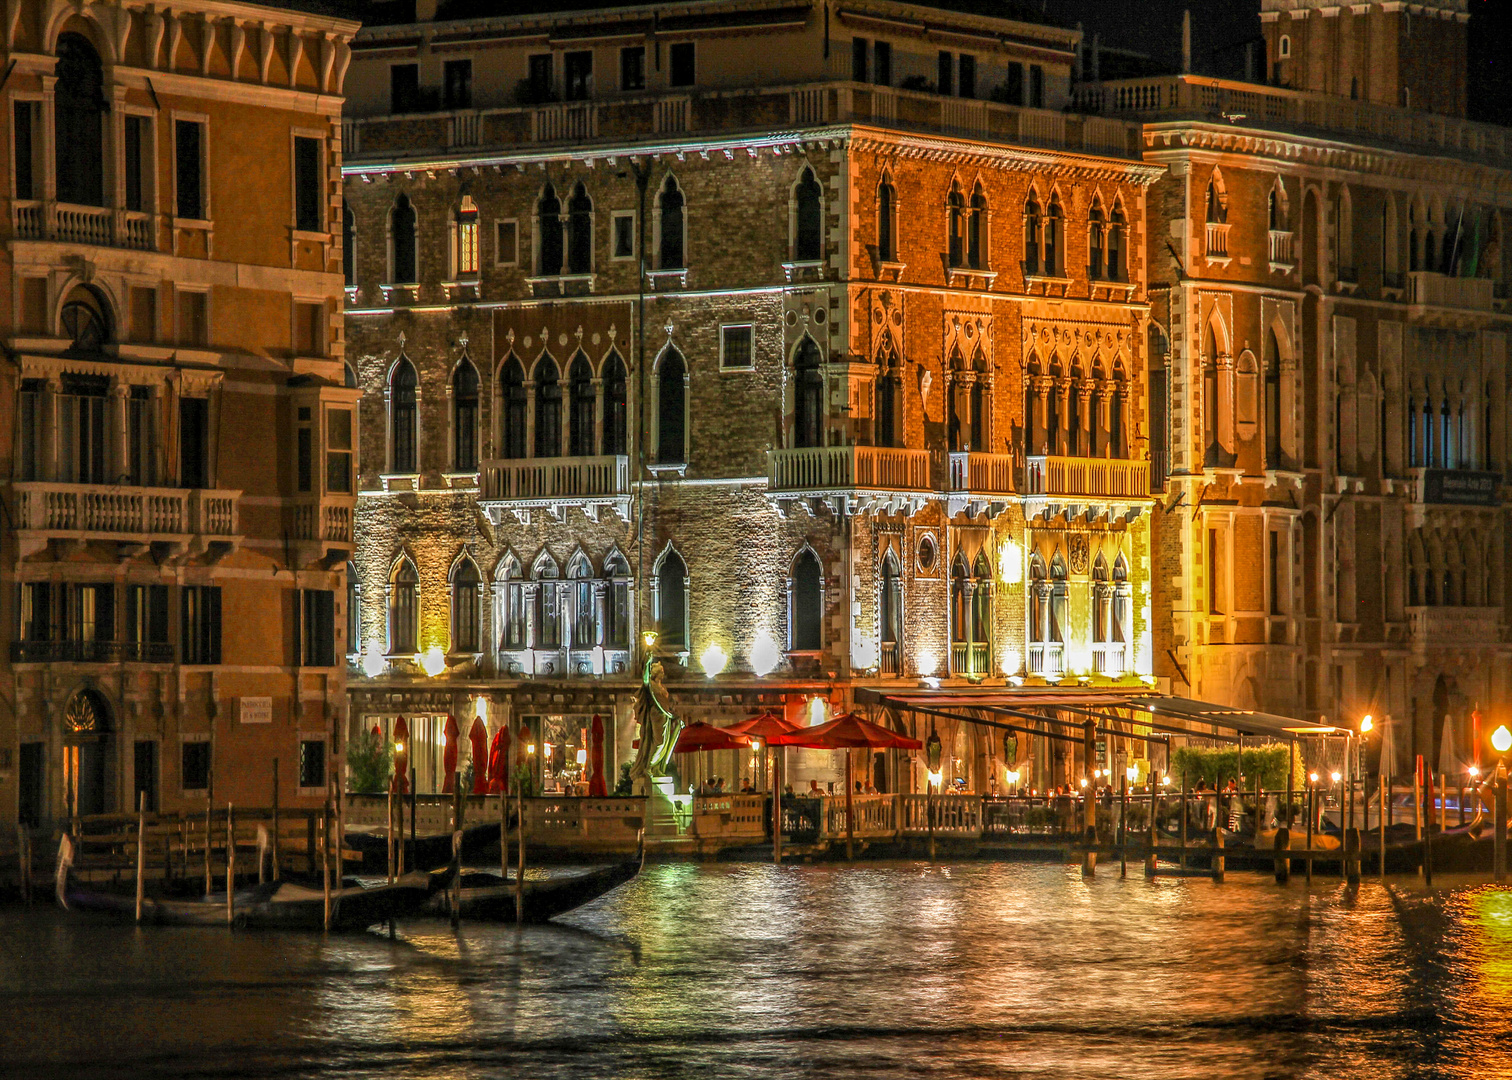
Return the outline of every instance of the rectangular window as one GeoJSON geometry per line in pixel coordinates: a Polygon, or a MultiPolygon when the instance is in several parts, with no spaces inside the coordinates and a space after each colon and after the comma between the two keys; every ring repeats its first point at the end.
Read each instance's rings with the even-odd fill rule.
{"type": "Polygon", "coordinates": [[[566,100],[587,100],[592,94],[592,69],[593,53],[587,50],[564,53],[564,96],[566,100]]]}
{"type": "Polygon", "coordinates": [[[456,223],[456,277],[475,277],[479,271],[478,234],[479,236],[478,215],[476,211],[461,213],[456,223]]]}
{"type": "Polygon", "coordinates": [[[336,665],[334,592],[327,590],[302,590],[303,622],[303,662],[304,666],[327,667],[336,665]]]}
{"type": "Polygon", "coordinates": [[[322,176],[322,148],[320,139],[300,136],[295,136],[294,141],[293,163],[294,167],[296,230],[307,232],[319,232],[324,230],[324,219],[322,195],[325,187],[322,176]]]}
{"type": "Polygon", "coordinates": [[[156,288],[132,286],[130,290],[130,332],[132,340],[141,343],[153,343],[157,336],[157,292],[156,288]]]}
{"type": "Polygon", "coordinates": [[[297,355],[312,357],[322,357],[326,355],[325,338],[326,311],[324,303],[311,303],[296,301],[294,305],[294,318],[295,350],[297,355]]]}
{"type": "Polygon", "coordinates": [[[669,48],[669,84],[673,87],[692,87],[696,82],[695,66],[695,45],[692,41],[672,44],[669,48]]]}
{"type": "Polygon", "coordinates": [[[22,381],[19,397],[17,418],[19,443],[18,478],[23,481],[34,481],[40,478],[40,463],[42,455],[43,403],[44,381],[39,379],[27,379],[22,381]]]}
{"type": "Polygon", "coordinates": [[[609,621],[605,631],[606,645],[613,647],[624,648],[628,646],[629,636],[630,606],[628,583],[617,581],[610,586],[610,595],[607,611],[609,621]]]}
{"type": "Polygon", "coordinates": [[[211,765],[211,744],[208,740],[184,741],[181,751],[181,786],[186,791],[202,791],[208,789],[211,765]]]}
{"type": "Polygon", "coordinates": [[[150,202],[153,154],[150,118],[139,116],[129,115],[124,118],[124,163],[125,209],[132,212],[150,212],[150,202]]]}
{"type": "Polygon", "coordinates": [[[1220,532],[1211,528],[1207,532],[1207,586],[1210,615],[1223,615],[1223,608],[1220,579],[1222,568],[1222,561],[1220,551],[1220,532]]]}
{"type": "Polygon", "coordinates": [[[975,81],[976,77],[975,56],[963,53],[959,56],[958,65],[958,95],[963,98],[975,98],[976,94],[975,81]]]}
{"type": "Polygon", "coordinates": [[[889,42],[879,40],[874,43],[873,81],[876,85],[885,86],[891,86],[891,46],[889,42]]]}
{"type": "Polygon", "coordinates": [[[1283,615],[1281,586],[1280,533],[1272,529],[1268,535],[1269,544],[1268,557],[1268,579],[1270,599],[1269,608],[1272,615],[1283,615]]]}
{"type": "Polygon", "coordinates": [[[15,161],[15,197],[19,200],[31,200],[37,198],[38,178],[39,170],[35,166],[35,142],[34,131],[38,127],[37,120],[38,102],[17,101],[14,106],[13,138],[15,161]]]}
{"type": "Polygon", "coordinates": [[[631,212],[616,212],[612,219],[613,242],[612,257],[616,259],[632,259],[636,257],[635,244],[635,218],[631,212]]]}
{"type": "Polygon", "coordinates": [[[645,89],[645,46],[634,46],[620,49],[620,89],[625,92],[638,91],[645,89]]]}
{"type": "Polygon", "coordinates": [[[390,71],[391,113],[399,114],[415,111],[419,108],[419,73],[418,64],[392,64],[390,71]]]}
{"type": "Polygon", "coordinates": [[[207,347],[210,341],[208,303],[209,298],[208,293],[197,291],[179,291],[178,296],[179,318],[179,340],[182,345],[207,347]]]}
{"type": "Polygon", "coordinates": [[[47,582],[31,582],[20,585],[20,639],[27,642],[43,642],[52,640],[53,634],[52,605],[52,585],[47,582]]]}
{"type": "Polygon", "coordinates": [[[326,412],[327,423],[326,490],[330,493],[351,494],[353,487],[353,436],[352,413],[349,409],[331,409],[326,412]]]}
{"type": "Polygon", "coordinates": [[[107,438],[106,409],[108,382],[102,378],[77,376],[65,378],[58,404],[58,453],[61,478],[66,482],[86,484],[106,483],[107,438]]]}
{"type": "Polygon", "coordinates": [[[301,789],[323,792],[327,782],[326,767],[326,742],[322,739],[303,739],[300,743],[299,785],[301,789]]]}
{"type": "Polygon", "coordinates": [[[128,585],[126,592],[126,619],[125,634],[128,645],[132,646],[135,660],[171,660],[172,656],[169,646],[169,593],[167,585],[128,585]]]}
{"type": "Polygon", "coordinates": [[[727,325],[721,327],[720,350],[720,368],[726,370],[751,368],[753,364],[752,333],[752,325],[727,325]]]}
{"type": "Polygon", "coordinates": [[[938,54],[937,81],[937,91],[942,95],[949,96],[953,94],[954,81],[953,76],[954,69],[952,52],[941,50],[938,54]]]}
{"type": "Polygon", "coordinates": [[[512,266],[518,263],[518,224],[515,219],[495,221],[495,264],[503,266],[512,266]]]}
{"type": "Polygon", "coordinates": [[[81,643],[110,642],[114,640],[114,586],[107,584],[77,584],[72,587],[70,599],[70,640],[81,643]]]}
{"type": "Polygon", "coordinates": [[[205,213],[203,156],[204,152],[204,126],[200,121],[176,120],[175,128],[176,215],[181,219],[202,220],[206,217],[205,213]]]}
{"type": "Polygon", "coordinates": [[[297,421],[296,436],[297,440],[296,471],[297,492],[306,493],[312,491],[313,481],[314,434],[312,423],[312,407],[300,407],[297,411],[297,421]]]}
{"type": "Polygon", "coordinates": [[[1020,62],[1012,62],[1008,64],[1005,85],[1006,104],[1021,107],[1024,103],[1024,65],[1020,62]]]}
{"type": "Polygon", "coordinates": [[[179,439],[180,487],[194,489],[209,488],[209,401],[203,398],[181,398],[179,402],[179,439]]]}
{"type": "Polygon", "coordinates": [[[868,41],[864,38],[858,37],[852,39],[852,72],[851,79],[855,82],[864,83],[868,81],[868,41]]]}
{"type": "Polygon", "coordinates": [[[1044,68],[1040,65],[1031,65],[1029,71],[1030,78],[1029,83],[1029,107],[1036,108],[1045,108],[1044,79],[1044,68]]]}
{"type": "Polygon", "coordinates": [[[182,588],[181,623],[181,641],[182,663],[190,665],[212,665],[221,663],[221,588],[217,586],[186,586],[182,588]]]}
{"type": "Polygon", "coordinates": [[[44,277],[23,277],[21,281],[21,327],[24,332],[31,334],[48,334],[48,280],[44,277]]]}
{"type": "Polygon", "coordinates": [[[472,63],[471,59],[446,60],[443,70],[443,107],[449,110],[458,109],[468,109],[472,107],[471,93],[472,63]]]}
{"type": "Polygon", "coordinates": [[[528,59],[528,76],[523,90],[524,104],[540,103],[553,100],[553,57],[551,53],[530,55],[528,59]]]}
{"type": "Polygon", "coordinates": [[[153,486],[155,479],[155,458],[152,434],[152,401],[149,387],[131,387],[126,404],[126,428],[127,444],[126,481],[133,486],[153,486]]]}

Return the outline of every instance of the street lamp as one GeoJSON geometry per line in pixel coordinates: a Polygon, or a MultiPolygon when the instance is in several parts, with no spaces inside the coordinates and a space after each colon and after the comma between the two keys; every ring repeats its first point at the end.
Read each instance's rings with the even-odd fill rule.
{"type": "Polygon", "coordinates": [[[1373,730],[1373,718],[1371,714],[1365,714],[1361,719],[1359,726],[1359,730],[1362,736],[1367,734],[1373,730]]]}
{"type": "Polygon", "coordinates": [[[1512,733],[1505,725],[1501,725],[1493,732],[1491,740],[1494,749],[1500,754],[1505,754],[1512,749],[1512,733]]]}

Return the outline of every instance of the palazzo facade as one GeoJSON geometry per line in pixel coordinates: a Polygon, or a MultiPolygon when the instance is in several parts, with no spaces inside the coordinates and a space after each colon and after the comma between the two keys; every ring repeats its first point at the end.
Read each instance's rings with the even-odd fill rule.
{"type": "MultiPolygon", "coordinates": [[[[437,786],[446,716],[505,726],[542,752],[538,775],[548,789],[582,782],[579,758],[596,715],[608,730],[610,762],[628,762],[635,730],[629,707],[648,649],[662,661],[680,715],[726,723],[767,707],[815,718],[849,707],[856,686],[1143,687],[1152,670],[1146,191],[1161,170],[1144,162],[1137,124],[1066,112],[1077,33],[1045,25],[869,0],[845,6],[701,0],[646,8],[473,18],[451,5],[419,5],[418,22],[365,26],[352,48],[345,163],[348,380],[361,390],[356,552],[349,570],[352,730],[409,726],[422,792],[437,786]]],[[[945,783],[979,792],[1002,790],[1010,767],[1042,786],[1071,779],[1071,757],[966,724],[943,724],[945,783]]],[[[881,791],[922,790],[922,763],[890,773],[880,760],[872,779],[881,791]]],[[[830,755],[797,755],[795,779],[834,779],[830,755]]],[[[752,763],[714,766],[735,782],[752,763]]]]}
{"type": "Polygon", "coordinates": [[[7,213],[0,220],[0,319],[8,362],[0,376],[0,476],[7,527],[0,536],[0,601],[9,633],[0,721],[0,822],[47,829],[74,816],[107,812],[203,809],[207,803],[269,804],[274,762],[280,762],[283,805],[316,806],[325,796],[345,707],[344,567],[353,544],[355,391],[344,387],[341,264],[341,87],[356,23],[252,4],[61,3],[21,0],[8,6],[3,41],[7,213]]]}

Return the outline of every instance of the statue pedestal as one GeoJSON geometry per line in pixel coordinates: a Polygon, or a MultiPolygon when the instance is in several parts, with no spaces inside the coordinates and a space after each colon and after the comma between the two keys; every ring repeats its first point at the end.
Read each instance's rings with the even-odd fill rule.
{"type": "Polygon", "coordinates": [[[672,777],[652,778],[647,798],[647,836],[674,837],[681,835],[683,826],[674,794],[674,782],[672,777]]]}

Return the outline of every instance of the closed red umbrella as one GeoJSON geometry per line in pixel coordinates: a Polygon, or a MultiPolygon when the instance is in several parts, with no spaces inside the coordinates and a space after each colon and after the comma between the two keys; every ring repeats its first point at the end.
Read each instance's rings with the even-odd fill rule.
{"type": "Polygon", "coordinates": [[[371,734],[375,737],[381,739],[382,735],[381,727],[377,724],[375,724],[372,729],[371,734]]]}
{"type": "Polygon", "coordinates": [[[395,744],[393,790],[400,794],[409,793],[409,751],[410,733],[404,717],[400,716],[396,720],[393,730],[393,740],[395,744]]]}
{"type": "Polygon", "coordinates": [[[460,729],[454,716],[448,715],[444,728],[443,783],[443,793],[449,794],[454,792],[455,777],[459,756],[459,741],[460,729]]]}
{"type": "Polygon", "coordinates": [[[721,750],[742,749],[749,745],[749,737],[738,734],[731,734],[728,730],[702,722],[695,722],[686,726],[682,731],[674,748],[674,753],[686,753],[710,750],[721,750]]]}
{"type": "Polygon", "coordinates": [[[792,746],[821,749],[845,749],[862,748],[885,749],[922,749],[923,743],[870,722],[853,713],[846,713],[825,724],[770,738],[771,745],[792,746]]]}
{"type": "Polygon", "coordinates": [[[509,794],[509,754],[511,738],[507,725],[500,727],[492,742],[487,766],[488,782],[488,790],[490,794],[509,794]]]}
{"type": "Polygon", "coordinates": [[[590,751],[591,775],[589,785],[589,797],[607,797],[607,787],[604,771],[604,727],[601,715],[595,714],[592,720],[590,735],[591,744],[590,751]]]}
{"type": "Polygon", "coordinates": [[[472,795],[485,795],[488,790],[487,736],[485,727],[481,719],[475,716],[469,732],[469,738],[471,745],[471,757],[473,768],[473,782],[472,795]]]}

